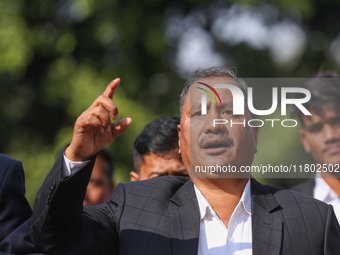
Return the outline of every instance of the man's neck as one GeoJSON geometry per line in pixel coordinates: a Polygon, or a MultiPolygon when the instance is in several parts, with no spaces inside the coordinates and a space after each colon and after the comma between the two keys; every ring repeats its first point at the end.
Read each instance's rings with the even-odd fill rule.
{"type": "Polygon", "coordinates": [[[336,178],[335,176],[330,173],[328,173],[322,172],[321,175],[324,180],[335,193],[340,197],[340,178],[336,178]]]}
{"type": "Polygon", "coordinates": [[[242,178],[235,179],[227,178],[210,179],[200,178],[193,178],[192,180],[195,185],[199,190],[215,211],[226,227],[228,227],[231,216],[233,212],[240,200],[242,196],[243,191],[249,179],[249,178],[240,179],[242,178]]]}

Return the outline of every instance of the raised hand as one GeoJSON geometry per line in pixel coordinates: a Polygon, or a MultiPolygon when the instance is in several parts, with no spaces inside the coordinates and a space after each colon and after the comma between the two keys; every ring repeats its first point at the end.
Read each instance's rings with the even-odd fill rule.
{"type": "Polygon", "coordinates": [[[115,92],[120,83],[120,79],[118,77],[108,85],[104,93],[95,100],[92,105],[77,118],[74,128],[72,141],[65,151],[65,156],[72,161],[84,161],[89,159],[120,135],[128,128],[132,121],[130,118],[125,118],[112,124],[110,116],[115,120],[119,119],[118,109],[112,99],[115,92]]]}

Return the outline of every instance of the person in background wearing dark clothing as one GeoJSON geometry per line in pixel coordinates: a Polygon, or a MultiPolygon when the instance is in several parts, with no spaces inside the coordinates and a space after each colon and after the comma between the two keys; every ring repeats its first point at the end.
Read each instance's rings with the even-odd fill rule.
{"type": "Polygon", "coordinates": [[[0,154],[0,255],[23,254],[35,254],[38,252],[31,242],[29,232],[30,218],[32,214],[31,208],[25,197],[25,180],[23,167],[21,162],[3,154],[0,154]]]}
{"type": "Polygon", "coordinates": [[[338,220],[340,222],[340,139],[340,74],[332,72],[324,72],[317,75],[302,86],[311,92],[311,100],[307,103],[303,105],[311,112],[311,116],[302,115],[300,111],[295,106],[293,109],[293,115],[299,118],[302,124],[302,128],[300,131],[300,135],[302,143],[306,152],[311,154],[316,162],[321,167],[316,167],[322,170],[321,173],[317,173],[315,177],[304,183],[296,186],[291,189],[313,197],[317,199],[332,205],[338,220]]]}
{"type": "Polygon", "coordinates": [[[147,124],[137,137],[134,143],[134,157],[133,155],[135,171],[130,172],[131,181],[144,180],[164,176],[189,176],[182,161],[181,157],[178,152],[179,148],[178,143],[178,134],[177,127],[180,123],[180,119],[173,117],[162,117],[164,118],[157,119],[147,124]]]}

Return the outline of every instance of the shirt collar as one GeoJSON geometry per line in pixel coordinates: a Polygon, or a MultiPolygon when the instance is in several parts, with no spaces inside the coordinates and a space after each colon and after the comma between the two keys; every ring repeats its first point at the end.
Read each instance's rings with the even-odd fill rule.
{"type": "MultiPolygon", "coordinates": [[[[244,189],[240,200],[233,213],[234,215],[243,211],[250,215],[251,215],[251,196],[250,185],[250,181],[249,179],[244,189]]],[[[215,212],[209,203],[202,194],[195,184],[194,187],[196,195],[198,202],[200,213],[200,220],[201,220],[208,214],[215,214],[215,212]]]]}
{"type": "Polygon", "coordinates": [[[338,199],[338,197],[337,195],[330,187],[321,176],[320,172],[319,174],[318,172],[315,177],[315,181],[314,194],[314,198],[324,202],[330,202],[334,199],[338,199]]]}

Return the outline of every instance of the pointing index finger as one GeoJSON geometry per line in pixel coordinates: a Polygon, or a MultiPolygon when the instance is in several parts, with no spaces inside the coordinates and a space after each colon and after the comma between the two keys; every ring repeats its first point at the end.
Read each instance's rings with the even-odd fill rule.
{"type": "Polygon", "coordinates": [[[108,98],[112,99],[115,92],[115,91],[119,85],[121,80],[119,79],[121,78],[117,78],[110,82],[110,83],[107,87],[103,94],[105,96],[110,97],[108,98]]]}

